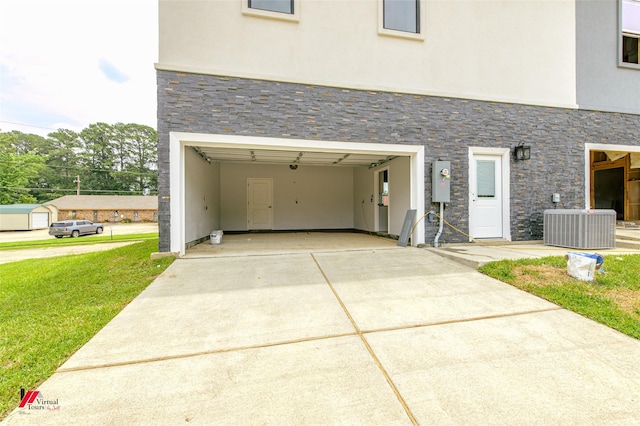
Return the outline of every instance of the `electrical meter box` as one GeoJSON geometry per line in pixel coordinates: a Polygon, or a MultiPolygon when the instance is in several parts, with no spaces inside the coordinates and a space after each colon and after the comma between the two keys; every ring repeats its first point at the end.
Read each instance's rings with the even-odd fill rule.
{"type": "Polygon", "coordinates": [[[450,202],[450,177],[451,165],[450,161],[434,161],[432,169],[432,202],[450,202]]]}

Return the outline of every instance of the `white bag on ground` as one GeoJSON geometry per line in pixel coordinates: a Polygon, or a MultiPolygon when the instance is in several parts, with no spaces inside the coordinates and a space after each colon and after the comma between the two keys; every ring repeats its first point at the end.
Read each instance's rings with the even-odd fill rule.
{"type": "Polygon", "coordinates": [[[597,259],[584,254],[576,253],[568,253],[565,257],[567,261],[567,271],[570,276],[579,280],[588,281],[593,281],[596,267],[597,259]]]}

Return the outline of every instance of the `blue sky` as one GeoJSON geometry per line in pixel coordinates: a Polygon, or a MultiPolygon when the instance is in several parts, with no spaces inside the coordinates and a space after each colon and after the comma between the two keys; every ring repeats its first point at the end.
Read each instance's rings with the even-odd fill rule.
{"type": "Polygon", "coordinates": [[[0,131],[16,130],[44,135],[59,128],[80,130],[94,122],[115,122],[136,123],[156,127],[156,85],[154,65],[157,60],[157,0],[0,0],[0,131]]]}

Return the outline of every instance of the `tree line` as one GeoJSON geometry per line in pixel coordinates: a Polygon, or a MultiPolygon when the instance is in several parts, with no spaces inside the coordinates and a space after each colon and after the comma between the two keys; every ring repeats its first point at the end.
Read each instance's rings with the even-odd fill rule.
{"type": "Polygon", "coordinates": [[[46,137],[14,131],[0,133],[0,204],[44,203],[65,195],[76,195],[79,186],[81,195],[157,195],[157,131],[146,125],[117,123],[113,125],[99,122],[88,126],[79,132],[63,129],[49,133],[46,137]]]}

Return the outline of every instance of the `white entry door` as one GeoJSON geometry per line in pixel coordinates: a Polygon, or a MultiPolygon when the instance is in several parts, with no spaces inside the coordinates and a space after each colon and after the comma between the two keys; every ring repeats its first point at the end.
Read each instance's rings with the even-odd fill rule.
{"type": "Polygon", "coordinates": [[[470,166],[470,235],[475,238],[503,238],[503,199],[502,176],[502,156],[473,154],[470,166]]]}
{"type": "Polygon", "coordinates": [[[273,229],[273,181],[269,178],[248,178],[248,209],[247,213],[248,219],[248,230],[269,230],[273,229]]]}

